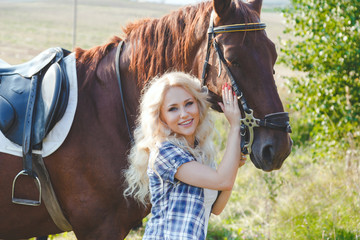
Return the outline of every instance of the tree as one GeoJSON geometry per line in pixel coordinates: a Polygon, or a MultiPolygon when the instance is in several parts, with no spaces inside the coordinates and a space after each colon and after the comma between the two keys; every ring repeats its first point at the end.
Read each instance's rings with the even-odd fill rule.
{"type": "Polygon", "coordinates": [[[284,40],[280,50],[282,54],[280,60],[294,70],[298,70],[306,73],[306,77],[295,77],[289,78],[289,88],[295,97],[294,103],[289,107],[302,114],[295,124],[301,132],[294,136],[300,140],[304,140],[303,136],[308,135],[316,147],[327,146],[347,148],[352,141],[359,143],[360,131],[360,14],[360,0],[291,0],[291,5],[283,10],[287,25],[285,33],[294,35],[288,40],[284,40]]]}

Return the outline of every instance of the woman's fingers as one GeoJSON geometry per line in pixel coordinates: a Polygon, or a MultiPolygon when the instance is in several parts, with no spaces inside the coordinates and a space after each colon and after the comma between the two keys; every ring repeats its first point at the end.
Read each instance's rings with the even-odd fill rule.
{"type": "Polygon", "coordinates": [[[225,84],[222,88],[222,94],[223,104],[226,106],[232,106],[236,103],[234,102],[236,98],[236,96],[235,98],[231,87],[231,86],[226,83],[225,84]]]}
{"type": "Polygon", "coordinates": [[[241,153],[240,157],[239,166],[239,167],[243,166],[246,162],[247,157],[245,157],[247,156],[241,153]]]}
{"type": "Polygon", "coordinates": [[[222,96],[223,104],[226,105],[227,103],[227,84],[226,84],[222,86],[222,96]]]}
{"type": "Polygon", "coordinates": [[[220,106],[230,124],[230,125],[239,124],[239,119],[241,118],[240,114],[240,110],[238,105],[237,98],[233,91],[231,86],[226,83],[226,84],[222,86],[222,97],[223,103],[221,104],[219,103],[220,106]]]}

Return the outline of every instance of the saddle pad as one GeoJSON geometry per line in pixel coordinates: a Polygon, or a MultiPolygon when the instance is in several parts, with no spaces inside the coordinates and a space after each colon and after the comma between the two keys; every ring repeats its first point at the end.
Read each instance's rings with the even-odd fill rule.
{"type": "MultiPolygon", "coordinates": [[[[74,117],[76,111],[78,94],[77,78],[75,53],[73,53],[64,58],[64,64],[66,65],[66,69],[69,81],[70,88],[68,104],[67,108],[63,116],[49,133],[43,142],[43,147],[42,151],[38,151],[34,150],[34,153],[40,154],[44,157],[48,156],[57,150],[61,145],[64,141],[71,127],[74,117]]],[[[22,157],[22,147],[19,145],[12,142],[5,137],[0,130],[0,152],[22,157]]]]}

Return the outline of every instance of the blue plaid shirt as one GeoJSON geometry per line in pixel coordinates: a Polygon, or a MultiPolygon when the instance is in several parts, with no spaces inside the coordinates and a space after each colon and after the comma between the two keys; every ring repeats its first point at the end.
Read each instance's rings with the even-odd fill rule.
{"type": "Polygon", "coordinates": [[[204,196],[203,188],[192,186],[184,183],[174,178],[175,173],[182,164],[192,161],[196,161],[192,154],[176,146],[169,142],[164,142],[159,149],[159,153],[155,160],[154,167],[157,173],[157,175],[149,165],[147,172],[148,173],[152,207],[151,211],[152,215],[146,225],[145,233],[142,239],[151,240],[149,239],[164,240],[204,240],[206,235],[205,232],[205,219],[204,196]]]}

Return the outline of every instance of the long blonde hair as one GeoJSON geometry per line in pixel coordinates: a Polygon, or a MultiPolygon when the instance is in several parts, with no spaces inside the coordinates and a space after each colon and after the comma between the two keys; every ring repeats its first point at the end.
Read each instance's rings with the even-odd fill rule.
{"type": "Polygon", "coordinates": [[[125,171],[125,175],[128,186],[124,192],[124,196],[131,196],[143,204],[147,204],[149,191],[149,180],[147,174],[147,168],[153,166],[158,150],[158,145],[165,141],[169,141],[176,145],[193,154],[198,161],[211,166],[214,162],[215,151],[212,140],[212,136],[214,125],[209,113],[209,103],[207,100],[207,94],[201,90],[200,81],[191,75],[180,72],[171,72],[155,78],[144,88],[140,103],[140,113],[137,122],[137,127],[134,132],[135,143],[130,150],[129,159],[130,167],[125,171]],[[181,87],[191,94],[195,99],[198,105],[200,116],[199,124],[195,132],[195,138],[198,145],[194,148],[190,147],[184,137],[178,135],[170,130],[166,124],[160,120],[160,110],[163,103],[164,97],[168,89],[175,86],[181,87]]]}

